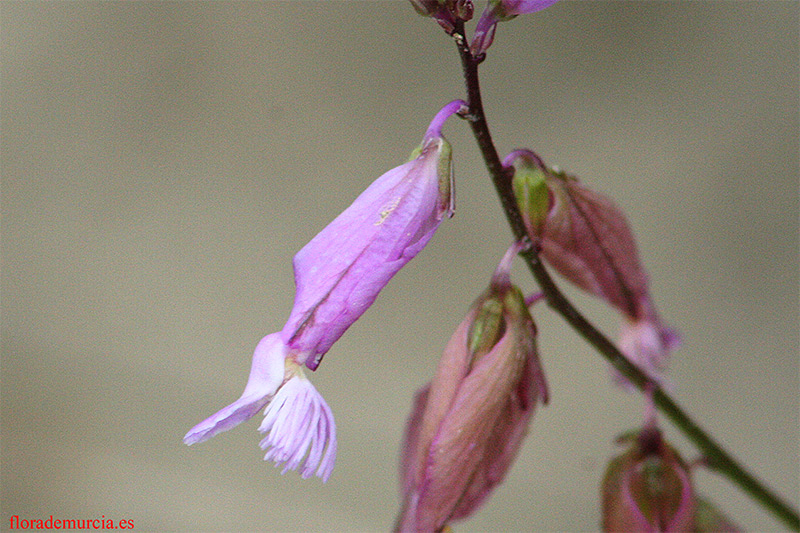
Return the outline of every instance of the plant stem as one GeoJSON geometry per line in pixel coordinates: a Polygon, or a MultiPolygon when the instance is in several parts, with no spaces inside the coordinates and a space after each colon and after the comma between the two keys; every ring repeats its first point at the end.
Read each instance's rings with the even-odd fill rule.
{"type": "MultiPolygon", "coordinates": [[[[665,416],[697,446],[707,460],[709,467],[722,474],[773,513],[788,526],[794,530],[800,530],[800,519],[797,512],[781,500],[764,485],[741,466],[718,444],[686,414],[658,384],[650,379],[633,364],[567,300],[556,285],[539,259],[538,252],[533,246],[521,254],[544,294],[549,306],[559,314],[588,342],[593,346],[624,376],[641,391],[652,391],[654,403],[665,416]]],[[[511,170],[503,166],[493,142],[483,108],[478,73],[479,60],[473,57],[465,36],[463,22],[458,21],[453,35],[461,58],[469,110],[465,117],[468,121],[475,137],[515,238],[519,240],[528,238],[511,186],[511,170]]]]}

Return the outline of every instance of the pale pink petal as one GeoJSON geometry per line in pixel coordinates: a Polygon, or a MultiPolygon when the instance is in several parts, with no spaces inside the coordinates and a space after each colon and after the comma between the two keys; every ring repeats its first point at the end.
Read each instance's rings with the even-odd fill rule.
{"type": "Polygon", "coordinates": [[[325,482],[330,476],[334,466],[337,442],[335,424],[331,410],[322,397],[308,380],[296,375],[283,385],[266,408],[264,420],[258,430],[266,435],[260,443],[261,448],[266,451],[265,460],[270,460],[283,467],[282,473],[292,470],[300,470],[302,478],[308,478],[315,474],[325,482]]]}
{"type": "Polygon", "coordinates": [[[252,360],[251,369],[247,384],[240,398],[234,402],[192,428],[185,436],[183,440],[188,445],[205,441],[219,433],[229,430],[255,415],[269,400],[281,384],[284,378],[284,362],[289,352],[287,347],[282,342],[278,333],[274,333],[263,338],[256,347],[252,360]]]}

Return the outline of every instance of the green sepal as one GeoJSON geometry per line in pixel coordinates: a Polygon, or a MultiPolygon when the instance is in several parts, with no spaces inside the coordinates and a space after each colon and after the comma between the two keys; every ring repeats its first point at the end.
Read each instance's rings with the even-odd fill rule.
{"type": "Polygon", "coordinates": [[[442,137],[434,137],[425,140],[412,151],[408,160],[411,161],[419,157],[425,152],[432,150],[439,151],[436,172],[437,172],[439,195],[440,213],[451,217],[454,210],[454,192],[452,168],[452,148],[449,142],[442,137]]]}
{"type": "Polygon", "coordinates": [[[513,330],[523,323],[533,323],[522,292],[515,286],[507,285],[500,287],[490,287],[483,297],[479,299],[475,309],[475,317],[468,332],[467,345],[473,363],[478,360],[494,348],[507,333],[509,328],[513,330]]]}
{"type": "Polygon", "coordinates": [[[550,204],[546,170],[536,166],[530,166],[523,163],[517,166],[512,182],[512,186],[519,210],[529,233],[533,235],[539,235],[547,217],[550,204]]]}
{"type": "Polygon", "coordinates": [[[439,139],[441,145],[437,171],[439,188],[440,210],[448,216],[452,216],[455,208],[454,201],[454,184],[452,166],[452,148],[449,142],[441,136],[439,139]]]}
{"type": "Polygon", "coordinates": [[[468,333],[468,348],[474,362],[492,349],[502,337],[505,331],[505,322],[502,295],[490,294],[480,302],[468,333]]]}

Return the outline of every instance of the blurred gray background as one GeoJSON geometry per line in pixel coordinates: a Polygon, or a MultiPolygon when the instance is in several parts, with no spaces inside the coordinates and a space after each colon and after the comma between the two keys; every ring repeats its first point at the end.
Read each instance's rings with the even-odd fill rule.
{"type": "MultiPolygon", "coordinates": [[[[464,95],[456,49],[438,26],[401,2],[6,2],[0,6],[2,44],[2,528],[10,516],[133,519],[136,530],[207,531],[299,530],[374,531],[390,529],[397,506],[396,456],[412,393],[431,378],[441,350],[509,244],[510,235],[466,124],[453,117],[444,129],[454,148],[458,211],[331,351],[312,379],[335,413],[339,434],[339,460],[328,484],[281,472],[262,460],[255,420],[189,449],[180,440],[190,427],[239,396],[246,380],[253,348],[261,336],[281,329],[293,302],[291,257],[373,180],[406,158],[441,105],[464,95]]],[[[668,373],[678,402],[735,455],[788,500],[798,506],[798,358],[798,2],[659,2],[563,1],[544,11],[502,24],[481,71],[486,108],[500,152],[526,146],[616,199],[630,217],[661,313],[685,337],[668,373]]],[[[534,310],[553,401],[537,415],[518,461],[485,507],[456,531],[587,531],[599,528],[598,486],[615,436],[641,422],[641,399],[612,387],[601,358],[544,305],[534,310]]],[[[780,530],[782,526],[726,481],[701,470],[696,485],[744,528],[756,531],[780,530]]],[[[619,318],[601,303],[566,287],[578,306],[613,338],[619,318]]],[[[696,451],[665,421],[666,433],[691,460],[696,451]]],[[[515,281],[527,292],[537,288],[522,265],[515,266],[515,281]]]]}

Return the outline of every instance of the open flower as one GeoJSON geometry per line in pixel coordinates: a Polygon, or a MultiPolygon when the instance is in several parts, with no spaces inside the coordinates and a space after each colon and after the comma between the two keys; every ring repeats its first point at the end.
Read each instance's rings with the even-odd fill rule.
{"type": "Polygon", "coordinates": [[[322,397],[308,380],[303,376],[302,368],[294,358],[296,354],[283,343],[277,332],[263,338],[256,347],[247,384],[240,398],[195,426],[186,434],[183,440],[188,445],[205,441],[219,433],[226,431],[251,418],[262,408],[266,407],[264,420],[259,428],[259,432],[267,434],[261,442],[261,448],[267,451],[265,458],[285,467],[283,472],[300,468],[302,477],[307,478],[315,474],[326,482],[334,466],[336,451],[336,433],[334,420],[330,409],[322,397]]]}
{"type": "Polygon", "coordinates": [[[446,105],[433,119],[420,146],[410,161],[384,174],[369,187],[342,213],[295,255],[294,268],[297,289],[293,309],[282,331],[264,337],[255,349],[248,382],[240,398],[191,429],[183,439],[189,445],[206,440],[243,422],[265,407],[264,419],[258,430],[265,435],[261,442],[266,458],[284,467],[283,471],[299,469],[304,478],[315,475],[327,481],[334,466],[336,451],[336,431],[332,412],[322,397],[303,374],[302,365],[314,370],[335,341],[364,313],[391,278],[427,244],[444,216],[452,214],[453,202],[450,146],[440,133],[444,122],[465,105],[458,99],[446,105]]]}
{"type": "Polygon", "coordinates": [[[522,295],[508,280],[511,252],[501,264],[487,292],[478,299],[445,348],[437,373],[431,383],[417,393],[407,425],[401,468],[403,505],[395,528],[400,531],[440,531],[447,523],[470,516],[487,498],[495,486],[501,482],[517,454],[537,404],[547,400],[546,382],[538,358],[535,339],[536,331],[522,295]]]}
{"type": "Polygon", "coordinates": [[[452,214],[453,203],[450,144],[441,136],[441,128],[445,120],[463,107],[463,101],[456,100],[443,108],[432,121],[419,148],[410,161],[385,173],[373,183],[344,211],[297,253],[294,259],[295,282],[297,289],[293,309],[281,335],[287,345],[301,354],[306,365],[313,371],[335,341],[364,313],[391,278],[428,243],[444,217],[452,214]]]}
{"type": "Polygon", "coordinates": [[[527,150],[515,150],[504,160],[506,166],[514,165],[513,185],[519,208],[531,240],[539,244],[541,256],[564,277],[582,289],[603,299],[622,313],[625,319],[619,347],[630,360],[653,379],[660,379],[670,351],[679,345],[678,334],[661,322],[649,292],[647,275],[640,261],[634,237],[624,214],[609,198],[587,188],[574,177],[547,167],[536,154],[527,150]]]}

